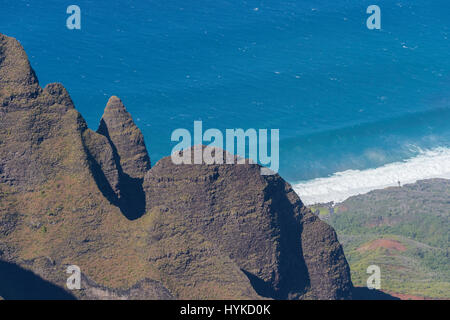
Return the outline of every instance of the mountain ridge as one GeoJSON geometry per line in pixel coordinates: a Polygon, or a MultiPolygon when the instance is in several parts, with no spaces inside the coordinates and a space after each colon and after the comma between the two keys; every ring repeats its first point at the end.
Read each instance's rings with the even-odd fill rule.
{"type": "MultiPolygon", "coordinates": [[[[279,175],[260,176],[260,166],[255,164],[229,165],[175,165],[168,156],[151,167],[143,136],[118,97],[111,97],[96,133],[89,128],[62,85],[50,84],[42,89],[23,49],[16,40],[0,34],[0,213],[0,260],[28,270],[59,288],[65,288],[66,277],[65,268],[69,265],[78,265],[86,279],[82,289],[68,292],[80,299],[117,299],[121,294],[109,294],[134,289],[132,297],[140,299],[174,298],[179,299],[350,299],[353,291],[349,267],[334,230],[315,216],[306,208],[290,186],[279,175]]],[[[0,296],[9,297],[2,288],[0,283],[0,296]]]]}

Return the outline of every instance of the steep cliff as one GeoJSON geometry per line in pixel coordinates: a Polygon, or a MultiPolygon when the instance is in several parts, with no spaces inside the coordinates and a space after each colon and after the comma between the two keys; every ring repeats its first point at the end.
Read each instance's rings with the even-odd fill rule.
{"type": "MultiPolygon", "coordinates": [[[[75,109],[68,93],[60,84],[51,84],[42,90],[24,52],[17,40],[0,35],[0,261],[0,278],[7,269],[17,274],[17,279],[30,270],[48,289],[57,290],[65,287],[67,265],[79,265],[83,274],[83,289],[55,297],[94,299],[142,298],[147,299],[187,298],[196,299],[253,299],[264,298],[287,299],[343,299],[351,297],[352,286],[348,265],[334,230],[311,214],[291,188],[279,175],[261,176],[259,164],[229,165],[174,165],[169,157],[162,159],[152,169],[143,136],[118,97],[109,100],[97,132],[90,130],[81,116],[75,109]]],[[[15,295],[10,288],[0,282],[0,295],[7,299],[15,295]]]]}

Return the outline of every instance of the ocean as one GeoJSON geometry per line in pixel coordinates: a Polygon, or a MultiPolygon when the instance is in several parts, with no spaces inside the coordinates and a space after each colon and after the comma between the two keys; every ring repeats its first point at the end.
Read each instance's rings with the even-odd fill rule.
{"type": "Polygon", "coordinates": [[[143,132],[153,164],[170,153],[176,143],[171,141],[171,133],[178,128],[193,130],[193,121],[202,120],[204,128],[280,129],[280,175],[290,182],[305,203],[340,201],[349,196],[387,186],[407,183],[426,178],[450,176],[450,2],[446,0],[427,1],[423,0],[362,0],[270,1],[180,0],[120,1],[0,0],[0,32],[18,39],[25,48],[42,86],[52,82],[62,82],[90,127],[96,129],[106,103],[111,94],[119,96],[143,132]],[[81,30],[70,30],[66,27],[67,7],[74,4],[81,8],[81,30]],[[381,8],[381,30],[368,30],[366,8],[374,3],[381,8]]]}

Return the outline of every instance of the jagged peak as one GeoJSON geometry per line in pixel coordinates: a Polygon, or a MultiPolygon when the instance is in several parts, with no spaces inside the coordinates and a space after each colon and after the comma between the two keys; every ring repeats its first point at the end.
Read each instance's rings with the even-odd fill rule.
{"type": "Polygon", "coordinates": [[[132,178],[136,178],[143,179],[145,174],[151,168],[150,159],[145,144],[143,135],[134,122],[131,115],[126,109],[122,101],[116,96],[112,96],[108,101],[97,132],[107,137],[117,154],[120,160],[120,164],[124,173],[128,175],[132,178]]]}
{"type": "Polygon", "coordinates": [[[139,130],[135,124],[130,113],[126,109],[121,99],[114,95],[109,98],[109,99],[104,110],[97,132],[103,135],[107,136],[111,135],[111,129],[119,129],[115,126],[120,123],[122,128],[128,127],[135,128],[139,130]]]}
{"type": "Polygon", "coordinates": [[[114,95],[110,97],[108,101],[105,109],[105,113],[108,111],[118,110],[122,111],[127,112],[127,111],[121,99],[118,97],[114,95]]]}
{"type": "Polygon", "coordinates": [[[6,36],[0,33],[0,83],[2,87],[10,85],[18,86],[38,86],[38,80],[34,71],[31,66],[27,55],[22,45],[14,38],[6,36]]]}
{"type": "MultiPolygon", "coordinates": [[[[300,214],[306,210],[290,187],[279,177],[261,178],[258,165],[176,166],[167,158],[152,170],[153,177],[142,184],[142,179],[150,164],[143,137],[119,98],[111,96],[101,122],[98,136],[89,130],[82,116],[74,108],[59,116],[47,103],[59,100],[46,98],[55,95],[65,100],[65,88],[51,83],[39,97],[29,96],[34,88],[40,88],[27,59],[21,59],[17,70],[30,72],[30,81],[36,86],[22,85],[20,76],[7,79],[10,54],[3,54],[12,46],[3,36],[0,41],[0,79],[0,113],[4,106],[21,108],[29,112],[12,112],[0,117],[0,187],[5,187],[6,229],[0,230],[0,244],[8,250],[1,256],[20,264],[26,263],[29,270],[38,270],[48,282],[59,283],[62,261],[84,260],[86,273],[99,279],[105,266],[111,269],[111,278],[103,282],[121,288],[148,277],[163,282],[153,290],[165,293],[165,287],[181,299],[196,297],[202,299],[256,299],[257,293],[264,297],[281,298],[315,297],[322,299],[345,297],[352,288],[348,266],[336,236],[330,228],[309,213],[300,221],[300,214]],[[131,221],[146,213],[138,223],[127,223],[116,214],[114,209],[95,188],[90,174],[93,167],[100,177],[94,181],[117,186],[120,198],[112,203],[128,210],[125,214],[131,221]],[[2,94],[4,81],[20,81],[11,85],[13,93],[2,94]],[[19,241],[42,226],[44,230],[33,235],[33,241],[19,241]],[[124,274],[124,262],[131,271],[124,274]],[[20,182],[26,187],[22,188],[15,188],[20,182]],[[186,184],[174,179],[185,178],[186,184]]],[[[141,290],[137,284],[139,298],[149,298],[148,290],[141,290]]],[[[86,297],[86,290],[76,290],[79,296],[86,297]]]]}
{"type": "Polygon", "coordinates": [[[54,104],[55,103],[57,103],[66,106],[70,108],[75,108],[73,101],[65,87],[60,83],[50,83],[49,85],[48,83],[44,89],[44,92],[49,94],[53,97],[55,98],[54,104]]]}

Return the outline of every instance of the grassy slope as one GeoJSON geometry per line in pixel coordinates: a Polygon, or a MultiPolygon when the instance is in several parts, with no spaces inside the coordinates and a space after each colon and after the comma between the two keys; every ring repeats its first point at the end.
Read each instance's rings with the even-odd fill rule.
{"type": "Polygon", "coordinates": [[[354,284],[358,286],[365,286],[367,277],[366,270],[369,265],[375,264],[381,267],[382,290],[392,292],[435,298],[450,298],[449,220],[450,210],[450,180],[434,179],[400,187],[374,191],[367,194],[353,197],[335,206],[335,214],[329,215],[329,209],[325,206],[316,206],[312,210],[320,212],[320,217],[326,220],[335,227],[350,265],[354,284]],[[365,250],[357,249],[371,244],[375,239],[385,239],[401,243],[407,250],[398,250],[375,245],[365,250]]]}

